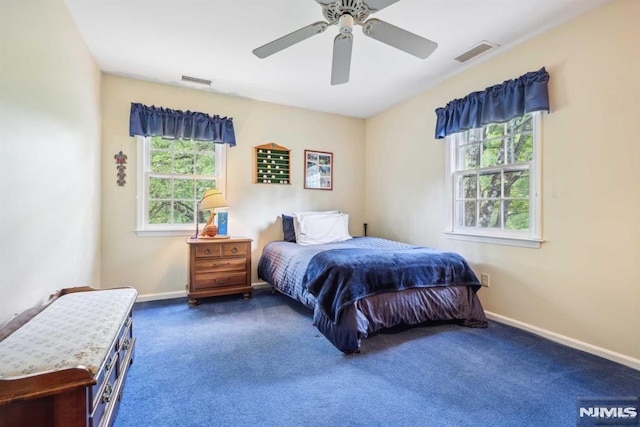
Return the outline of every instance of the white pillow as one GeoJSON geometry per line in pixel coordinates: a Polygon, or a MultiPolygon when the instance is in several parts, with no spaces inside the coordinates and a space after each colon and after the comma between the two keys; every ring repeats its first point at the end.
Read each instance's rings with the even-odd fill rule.
{"type": "Polygon", "coordinates": [[[298,218],[298,229],[296,237],[296,242],[301,245],[309,245],[339,242],[352,239],[348,231],[348,227],[349,215],[342,213],[320,213],[311,215],[303,215],[298,218]]]}
{"type": "Polygon", "coordinates": [[[293,212],[292,215],[293,219],[294,233],[297,241],[299,234],[299,226],[300,222],[304,217],[312,215],[327,214],[337,214],[341,213],[337,210],[331,210],[329,211],[315,211],[297,212],[293,212]]]}

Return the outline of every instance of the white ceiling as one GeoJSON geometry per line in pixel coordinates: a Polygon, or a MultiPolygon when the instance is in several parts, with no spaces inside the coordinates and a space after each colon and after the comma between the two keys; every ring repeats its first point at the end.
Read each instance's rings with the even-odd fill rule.
{"type": "Polygon", "coordinates": [[[101,70],[108,73],[173,84],[196,86],[180,82],[181,76],[186,75],[214,81],[211,87],[203,90],[362,118],[369,117],[436,84],[443,79],[482,60],[482,55],[463,65],[452,59],[483,40],[501,45],[486,56],[495,55],[539,33],[612,0],[402,0],[371,16],[437,42],[440,46],[429,58],[422,60],[365,36],[360,27],[355,27],[350,81],[345,85],[330,86],[333,38],[338,34],[337,26],[262,60],[252,54],[253,49],[323,18],[320,5],[313,0],[64,0],[101,70]]]}

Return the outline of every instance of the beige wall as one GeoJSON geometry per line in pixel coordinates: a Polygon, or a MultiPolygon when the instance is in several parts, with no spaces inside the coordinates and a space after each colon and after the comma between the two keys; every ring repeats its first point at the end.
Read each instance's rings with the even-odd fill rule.
{"type": "Polygon", "coordinates": [[[352,234],[360,234],[362,221],[368,221],[372,234],[458,251],[468,258],[477,271],[491,274],[492,285],[479,293],[488,312],[634,359],[640,359],[640,158],[640,63],[636,54],[640,31],[640,1],[618,0],[469,69],[429,90],[375,117],[365,121],[107,75],[103,78],[61,0],[7,0],[0,3],[0,200],[0,323],[39,301],[58,288],[89,284],[102,287],[131,284],[146,296],[178,295],[183,292],[187,274],[185,237],[137,237],[135,233],[135,141],[127,135],[130,101],[234,117],[239,146],[228,150],[228,198],[231,203],[230,233],[253,238],[254,268],[264,243],[281,237],[277,215],[297,210],[337,208],[351,213],[352,234]],[[543,206],[545,242],[539,250],[447,240],[444,235],[444,142],[433,139],[435,108],[468,93],[539,68],[544,65],[550,73],[551,114],[543,117],[543,206]],[[272,141],[293,149],[293,185],[267,186],[252,184],[252,146],[272,141]],[[302,153],[305,148],[335,152],[335,189],[331,192],[302,189],[302,153]],[[129,157],[127,186],[117,187],[113,155],[122,149],[129,157]]]}
{"type": "Polygon", "coordinates": [[[282,238],[279,214],[302,210],[337,209],[350,213],[351,233],[361,234],[364,212],[364,120],[326,114],[174,86],[157,84],[105,74],[102,81],[103,158],[102,279],[103,286],[129,285],[136,287],[142,296],[169,296],[183,294],[188,274],[186,237],[138,237],[135,232],[136,222],[136,141],[128,134],[130,102],[233,117],[238,146],[227,149],[227,198],[231,207],[229,211],[229,234],[253,238],[253,281],[257,282],[256,265],[263,246],[268,242],[282,238]],[[274,142],[292,150],[292,185],[253,184],[253,146],[274,142]],[[334,187],[332,191],[303,189],[303,149],[334,152],[334,187]],[[128,157],[126,187],[117,186],[113,155],[122,149],[128,157]]]}
{"type": "Polygon", "coordinates": [[[40,302],[57,289],[88,284],[99,286],[100,262],[100,117],[99,106],[100,72],[84,43],[62,0],[3,0],[0,4],[0,142],[0,292],[0,324],[27,308],[40,302]]]}
{"type": "Polygon", "coordinates": [[[481,300],[488,311],[515,321],[635,359],[640,359],[640,174],[640,60],[637,55],[640,38],[640,3],[636,0],[618,0],[467,70],[429,90],[367,121],[366,162],[366,214],[372,233],[460,252],[472,263],[476,271],[490,273],[491,287],[480,291],[481,300]],[[469,93],[537,69],[545,65],[550,74],[551,115],[543,115],[543,234],[546,241],[539,250],[450,240],[444,236],[444,140],[434,140],[435,109],[469,93]],[[393,171],[391,180],[387,174],[377,174],[379,170],[393,171]]]}

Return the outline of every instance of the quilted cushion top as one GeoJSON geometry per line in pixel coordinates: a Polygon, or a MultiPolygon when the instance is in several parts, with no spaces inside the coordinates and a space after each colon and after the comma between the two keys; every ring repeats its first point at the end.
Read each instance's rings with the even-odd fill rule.
{"type": "Polygon", "coordinates": [[[0,378],[21,376],[76,367],[80,365],[87,367],[94,376],[105,359],[118,332],[134,303],[138,292],[131,288],[115,289],[72,293],[64,295],[57,299],[36,316],[5,339],[0,342],[0,378]]]}

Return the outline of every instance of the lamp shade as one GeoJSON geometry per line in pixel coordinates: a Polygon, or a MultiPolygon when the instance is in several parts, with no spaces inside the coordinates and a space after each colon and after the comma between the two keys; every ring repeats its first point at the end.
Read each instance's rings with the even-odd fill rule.
{"type": "Polygon", "coordinates": [[[205,191],[205,192],[201,200],[200,207],[201,210],[206,210],[218,208],[228,207],[229,205],[227,201],[224,197],[222,191],[217,189],[209,189],[205,191]]]}

